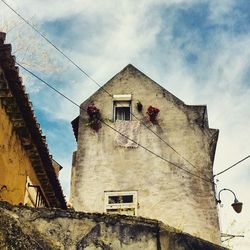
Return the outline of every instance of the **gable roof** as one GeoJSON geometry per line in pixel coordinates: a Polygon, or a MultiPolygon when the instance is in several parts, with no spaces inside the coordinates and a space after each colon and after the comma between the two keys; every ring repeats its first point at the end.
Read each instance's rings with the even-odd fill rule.
{"type": "MultiPolygon", "coordinates": [[[[111,83],[115,82],[115,80],[120,78],[122,76],[127,73],[128,74],[134,75],[135,77],[139,75],[150,80],[150,82],[156,86],[161,89],[164,94],[165,98],[167,98],[176,104],[182,109],[185,111],[187,110],[192,111],[197,113],[199,118],[195,121],[199,126],[208,128],[207,109],[206,105],[187,105],[181,100],[167,90],[138,69],[131,64],[129,64],[125,67],[107,82],[88,98],[81,104],[81,107],[83,107],[90,102],[95,99],[95,97],[101,93],[101,92],[105,92],[102,94],[109,94],[108,90],[107,89],[111,83]]],[[[73,130],[76,140],[77,142],[78,136],[79,116],[78,116],[71,122],[73,130]]],[[[110,96],[112,96],[111,93],[110,96]]]]}
{"type": "Polygon", "coordinates": [[[176,103],[183,105],[185,105],[186,104],[174,95],[168,91],[163,87],[137,68],[131,64],[126,65],[121,71],[116,74],[101,87],[94,93],[81,104],[81,106],[85,104],[84,103],[88,102],[88,100],[92,99],[101,92],[105,92],[105,94],[108,94],[107,87],[117,78],[118,78],[124,74],[126,74],[127,73],[135,76],[140,75],[148,79],[155,85],[164,91],[165,94],[169,95],[170,98],[176,103]]]}
{"type": "MultiPolygon", "coordinates": [[[[88,98],[81,104],[81,107],[85,106],[85,102],[86,103],[90,102],[90,100],[94,99],[99,93],[104,92],[104,94],[109,94],[109,93],[106,89],[114,80],[120,76],[121,76],[127,72],[130,74],[135,75],[141,75],[147,78],[152,81],[155,85],[162,89],[173,101],[181,105],[185,105],[184,102],[183,102],[164,88],[145,74],[141,71],[131,64],[126,65],[121,71],[116,74],[107,82],[102,86],[88,98]]],[[[77,142],[78,138],[79,118],[79,116],[75,118],[71,123],[76,140],[77,142]]],[[[110,96],[112,96],[111,93],[110,96]]]]}
{"type": "Polygon", "coordinates": [[[33,168],[41,185],[41,187],[50,206],[66,209],[66,203],[61,186],[54,170],[52,161],[52,157],[49,153],[48,147],[46,143],[46,138],[42,133],[39,123],[37,123],[28,94],[25,93],[25,88],[19,75],[18,67],[15,66],[15,57],[11,55],[11,44],[4,44],[6,34],[1,32],[0,33],[0,100],[5,108],[7,114],[10,118],[16,133],[19,137],[23,147],[30,159],[33,168]]]}

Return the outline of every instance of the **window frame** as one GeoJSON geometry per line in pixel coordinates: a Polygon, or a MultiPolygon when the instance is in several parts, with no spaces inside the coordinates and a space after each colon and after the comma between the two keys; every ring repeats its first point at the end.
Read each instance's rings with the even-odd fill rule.
{"type": "Polygon", "coordinates": [[[133,216],[137,216],[138,211],[138,195],[137,191],[105,191],[104,194],[104,211],[105,213],[116,214],[122,214],[129,215],[131,216],[130,212],[126,214],[126,210],[128,211],[132,211],[133,215],[133,216]],[[129,196],[127,195],[132,195],[133,197],[133,202],[131,203],[109,203],[109,197],[114,196],[129,196]],[[118,209],[118,212],[120,209],[121,213],[117,212],[118,209]],[[111,211],[112,209],[113,211],[113,212],[111,211]]]}
{"type": "Polygon", "coordinates": [[[132,94],[121,94],[117,95],[113,95],[113,122],[115,122],[117,121],[116,116],[117,118],[117,108],[120,107],[125,107],[123,108],[129,107],[129,120],[122,119],[122,121],[131,121],[132,117],[131,115],[132,109],[132,94]]]}
{"type": "Polygon", "coordinates": [[[131,121],[131,101],[113,101],[113,121],[116,122],[117,120],[119,121],[120,119],[117,119],[117,108],[129,108],[129,118],[128,120],[124,119],[121,120],[124,121],[131,121]]]}

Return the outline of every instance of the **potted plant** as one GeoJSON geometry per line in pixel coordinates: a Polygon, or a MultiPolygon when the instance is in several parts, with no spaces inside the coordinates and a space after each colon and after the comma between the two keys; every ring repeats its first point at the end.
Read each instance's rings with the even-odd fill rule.
{"type": "Polygon", "coordinates": [[[154,124],[156,123],[156,118],[158,114],[160,111],[158,108],[151,106],[149,106],[147,110],[147,113],[149,116],[150,121],[154,124]]]}
{"type": "Polygon", "coordinates": [[[139,101],[137,103],[137,108],[138,112],[141,112],[143,107],[142,103],[139,101]]]}
{"type": "Polygon", "coordinates": [[[94,104],[90,104],[87,108],[87,113],[89,117],[89,124],[92,129],[97,132],[98,132],[101,127],[101,116],[100,111],[94,104]]]}

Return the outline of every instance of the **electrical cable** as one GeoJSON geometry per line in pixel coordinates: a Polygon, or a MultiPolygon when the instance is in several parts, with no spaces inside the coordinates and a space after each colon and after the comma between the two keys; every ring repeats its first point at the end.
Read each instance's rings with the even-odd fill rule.
{"type": "Polygon", "coordinates": [[[44,35],[33,25],[26,19],[13,8],[7,3],[3,0],[0,0],[10,9],[20,18],[29,26],[44,39],[53,47],[60,53],[76,67],[84,74],[85,74],[87,78],[88,78],[96,84],[105,92],[109,95],[111,95],[96,81],[85,71],[79,66],[68,56],[60,49],[53,43],[44,35]]]}
{"type": "Polygon", "coordinates": [[[240,163],[244,161],[250,157],[250,155],[247,156],[234,164],[231,166],[218,173],[212,176],[214,177],[219,175],[229,170],[240,163]]]}
{"type": "MultiPolygon", "coordinates": [[[[44,39],[61,54],[79,70],[88,78],[98,86],[107,94],[111,97],[113,98],[113,95],[110,93],[104,88],[85,71],[60,49],[53,43],[44,35],[33,25],[26,19],[13,8],[7,3],[3,0],[0,0],[10,9],[20,18],[29,26],[36,32],[44,39]]],[[[195,168],[200,172],[200,168],[196,166],[183,156],[167,142],[160,136],[155,132],[148,126],[137,117],[130,111],[130,114],[136,119],[141,122],[142,125],[144,126],[157,137],[163,142],[177,154],[181,158],[195,168]]],[[[206,177],[206,178],[210,179],[207,177],[206,177]]]]}
{"type": "MultiPolygon", "coordinates": [[[[186,169],[168,160],[154,152],[146,147],[130,138],[119,131],[107,123],[105,121],[101,120],[102,123],[114,131],[127,139],[132,142],[137,144],[138,146],[142,148],[146,151],[150,153],[164,161],[187,173],[188,174],[207,182],[211,183],[215,183],[212,180],[205,178],[193,173],[186,169]]],[[[37,79],[42,82],[50,88],[66,99],[73,104],[82,110],[84,110],[86,113],[87,111],[87,110],[83,108],[71,99],[58,90],[46,81],[41,78],[31,71],[22,65],[20,63],[16,62],[17,65],[37,79]]]]}

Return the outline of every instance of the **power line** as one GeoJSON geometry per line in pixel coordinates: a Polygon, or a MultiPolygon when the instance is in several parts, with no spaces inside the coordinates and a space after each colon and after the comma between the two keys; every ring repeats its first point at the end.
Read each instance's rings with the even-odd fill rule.
{"type": "Polygon", "coordinates": [[[234,164],[233,165],[218,173],[212,176],[214,177],[219,175],[229,170],[240,163],[244,161],[250,157],[250,155],[247,156],[234,164]]]}
{"type": "Polygon", "coordinates": [[[236,235],[224,233],[221,233],[221,237],[227,238],[226,239],[221,241],[221,242],[225,242],[230,240],[236,237],[244,237],[244,235],[236,235]]]}
{"type": "MultiPolygon", "coordinates": [[[[61,54],[71,63],[79,70],[88,78],[98,86],[107,94],[111,97],[113,97],[114,96],[110,93],[94,79],[84,70],[77,64],[67,55],[53,43],[44,35],[33,25],[26,19],[13,8],[7,3],[3,0],[0,0],[10,9],[20,18],[30,27],[44,39],[61,54]]],[[[155,132],[148,126],[130,111],[130,114],[137,120],[141,122],[143,126],[144,126],[157,137],[170,148],[181,158],[189,164],[200,172],[201,170],[187,159],[187,158],[183,156],[174,148],[159,135],[155,132]]],[[[206,177],[206,178],[210,179],[207,177],[206,177]]]]}
{"type": "Polygon", "coordinates": [[[69,61],[76,67],[88,78],[96,84],[105,92],[109,95],[111,94],[108,92],[96,81],[84,70],[78,65],[68,56],[60,49],[53,43],[44,35],[33,25],[26,19],[13,8],[7,3],[3,0],[0,0],[10,9],[20,18],[30,27],[44,39],[53,47],[60,53],[69,61]]]}
{"type": "MultiPolygon", "coordinates": [[[[146,147],[130,138],[119,131],[104,121],[102,119],[101,122],[114,131],[127,139],[132,142],[137,144],[138,146],[142,148],[146,151],[150,153],[168,163],[185,172],[188,174],[205,181],[210,183],[214,183],[211,180],[193,173],[186,169],[168,160],[154,152],[146,147]]],[[[19,63],[17,62],[15,63],[18,65],[27,72],[37,79],[42,82],[50,88],[66,99],[73,104],[82,110],[86,112],[87,112],[87,110],[83,108],[71,99],[58,90],[46,81],[41,78],[31,71],[19,63]]]]}

